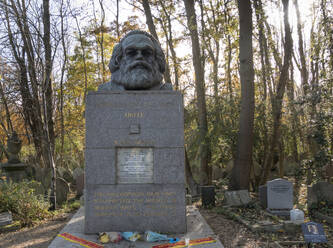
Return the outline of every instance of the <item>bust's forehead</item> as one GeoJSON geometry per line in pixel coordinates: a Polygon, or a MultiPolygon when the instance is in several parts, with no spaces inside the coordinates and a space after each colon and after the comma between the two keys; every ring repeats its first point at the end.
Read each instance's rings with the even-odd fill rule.
{"type": "Polygon", "coordinates": [[[131,35],[125,38],[122,43],[122,47],[125,49],[128,47],[141,47],[148,46],[154,49],[154,45],[150,38],[143,34],[133,34],[135,35],[131,35]]]}

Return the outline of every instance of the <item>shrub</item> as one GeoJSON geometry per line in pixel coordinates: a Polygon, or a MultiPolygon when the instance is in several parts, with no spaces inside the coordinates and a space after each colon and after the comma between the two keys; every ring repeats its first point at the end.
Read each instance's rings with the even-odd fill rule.
{"type": "Polygon", "coordinates": [[[48,202],[44,198],[44,197],[35,193],[35,188],[37,188],[40,183],[35,181],[23,181],[19,183],[12,183],[14,182],[0,184],[0,211],[8,211],[12,212],[14,220],[19,220],[23,226],[32,225],[36,221],[44,219],[52,214],[48,210],[50,206],[48,202]]]}

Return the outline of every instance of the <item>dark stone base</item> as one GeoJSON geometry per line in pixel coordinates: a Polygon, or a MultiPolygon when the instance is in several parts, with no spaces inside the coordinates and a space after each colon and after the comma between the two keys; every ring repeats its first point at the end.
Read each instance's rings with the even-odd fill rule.
{"type": "Polygon", "coordinates": [[[201,186],[202,206],[203,205],[205,207],[211,207],[215,206],[215,186],[211,186],[211,185],[209,186],[201,186]]]}
{"type": "Polygon", "coordinates": [[[6,164],[2,164],[1,167],[5,172],[10,171],[18,171],[25,170],[28,166],[27,164],[21,163],[4,163],[6,164]]]}
{"type": "Polygon", "coordinates": [[[283,209],[279,210],[271,209],[267,209],[268,212],[274,215],[281,216],[289,217],[290,215],[290,210],[292,209],[285,209],[285,210],[283,209]]]}
{"type": "Polygon", "coordinates": [[[27,170],[28,165],[23,163],[19,163],[15,164],[5,163],[6,164],[2,164],[1,168],[5,173],[7,181],[7,182],[11,181],[15,182],[19,182],[27,178],[28,174],[26,168],[27,170]]]}

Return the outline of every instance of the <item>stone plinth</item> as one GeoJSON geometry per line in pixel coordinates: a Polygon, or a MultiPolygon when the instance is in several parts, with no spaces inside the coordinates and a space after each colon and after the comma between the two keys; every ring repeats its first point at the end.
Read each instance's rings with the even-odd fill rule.
{"type": "Polygon", "coordinates": [[[1,167],[5,173],[7,182],[11,181],[15,182],[19,182],[27,178],[27,174],[26,170],[28,166],[26,165],[28,164],[20,163],[13,164],[11,163],[4,163],[6,164],[2,164],[1,167]]]}
{"type": "Polygon", "coordinates": [[[124,92],[94,92],[88,94],[86,106],[85,199],[85,233],[92,233],[110,231],[145,231],[150,230],[159,232],[178,233],[186,232],[185,172],[184,161],[184,135],[183,112],[183,98],[179,92],[147,91],[128,91],[124,92]]]}

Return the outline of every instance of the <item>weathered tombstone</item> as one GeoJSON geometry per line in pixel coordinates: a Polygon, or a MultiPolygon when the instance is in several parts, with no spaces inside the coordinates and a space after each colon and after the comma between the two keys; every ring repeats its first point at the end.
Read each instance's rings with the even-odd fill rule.
{"type": "Polygon", "coordinates": [[[60,177],[56,178],[56,198],[57,204],[61,205],[63,203],[66,201],[67,201],[67,199],[69,191],[69,187],[67,182],[62,178],[58,178],[60,177]]]}
{"type": "Polygon", "coordinates": [[[333,184],[329,182],[328,182],[320,181],[322,182],[318,182],[312,186],[309,186],[308,189],[308,195],[307,193],[308,199],[308,207],[311,208],[316,205],[320,202],[323,201],[330,205],[333,205],[333,184]]]}
{"type": "Polygon", "coordinates": [[[73,176],[74,180],[79,176],[82,174],[84,174],[84,170],[82,168],[78,167],[76,167],[73,171],[73,176]]]}
{"type": "Polygon", "coordinates": [[[74,183],[73,187],[76,192],[77,196],[81,196],[83,194],[84,184],[84,170],[79,167],[78,167],[73,170],[73,175],[74,183]]]}
{"type": "Polygon", "coordinates": [[[50,169],[48,168],[39,168],[34,171],[36,172],[35,174],[36,180],[40,182],[42,185],[44,189],[49,189],[51,184],[52,178],[52,173],[50,169]]]}
{"type": "Polygon", "coordinates": [[[239,190],[237,191],[226,191],[224,197],[225,195],[225,199],[226,205],[231,206],[243,206],[248,204],[251,202],[251,198],[249,194],[248,190],[239,190]]]}
{"type": "Polygon", "coordinates": [[[81,196],[83,195],[84,187],[84,173],[83,173],[79,175],[75,178],[75,184],[76,192],[77,196],[81,196]]]}
{"type": "Polygon", "coordinates": [[[12,214],[9,212],[4,212],[0,213],[0,226],[3,226],[8,225],[12,223],[12,214]]]}
{"type": "Polygon", "coordinates": [[[259,198],[260,202],[264,209],[265,208],[266,210],[267,206],[267,185],[262,185],[260,186],[259,187],[259,198]]]}
{"type": "Polygon", "coordinates": [[[160,45],[151,35],[140,31],[132,31],[124,37],[114,49],[110,63],[110,69],[112,73],[111,82],[101,85],[98,92],[90,92],[87,97],[86,108],[85,195],[85,233],[92,233],[110,231],[144,231],[151,230],[160,232],[179,233],[186,232],[185,172],[184,159],[183,101],[181,93],[172,91],[170,87],[161,83],[165,63],[160,45]]]}
{"type": "Polygon", "coordinates": [[[289,181],[284,179],[275,179],[267,182],[267,210],[272,213],[277,215],[288,216],[290,215],[290,211],[293,207],[293,186],[292,182],[289,181]]]}
{"type": "Polygon", "coordinates": [[[202,206],[205,207],[214,207],[215,205],[215,186],[208,185],[210,186],[200,186],[201,190],[202,206]]]}

